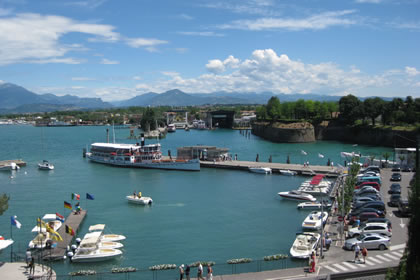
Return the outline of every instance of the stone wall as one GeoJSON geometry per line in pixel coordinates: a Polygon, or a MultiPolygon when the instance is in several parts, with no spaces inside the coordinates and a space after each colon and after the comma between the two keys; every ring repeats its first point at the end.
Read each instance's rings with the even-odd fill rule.
{"type": "Polygon", "coordinates": [[[252,132],[253,134],[273,142],[288,143],[294,143],[315,142],[315,132],[314,128],[311,124],[307,123],[300,123],[278,124],[279,123],[273,124],[261,122],[252,124],[252,132]]]}

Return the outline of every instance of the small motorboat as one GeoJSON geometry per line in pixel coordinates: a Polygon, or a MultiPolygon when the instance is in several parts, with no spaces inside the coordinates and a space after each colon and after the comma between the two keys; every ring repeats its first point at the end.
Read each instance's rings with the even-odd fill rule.
{"type": "Polygon", "coordinates": [[[10,162],[12,163],[0,166],[0,171],[9,171],[18,170],[21,168],[14,162],[10,162]]]}
{"type": "Polygon", "coordinates": [[[144,196],[139,197],[138,195],[133,195],[135,194],[127,196],[126,195],[126,199],[131,203],[143,205],[150,205],[154,202],[153,201],[151,197],[142,197],[144,196]]]}
{"type": "Polygon", "coordinates": [[[6,239],[2,236],[0,236],[0,252],[4,249],[5,249],[9,246],[15,242],[11,239],[6,239]]]}
{"type": "Polygon", "coordinates": [[[317,211],[313,211],[306,217],[302,224],[302,228],[305,230],[320,230],[322,226],[326,223],[328,216],[328,212],[324,211],[325,212],[317,211]]]}
{"type": "Polygon", "coordinates": [[[265,167],[249,167],[249,171],[254,173],[265,174],[271,174],[272,172],[271,168],[265,167]]]}
{"type": "Polygon", "coordinates": [[[71,257],[72,262],[92,262],[105,261],[110,260],[122,255],[122,251],[117,249],[116,249],[95,248],[97,249],[89,250],[76,250],[76,252],[72,258],[71,257]]]}
{"type": "Polygon", "coordinates": [[[175,124],[169,124],[167,127],[167,131],[170,132],[176,132],[176,128],[175,124]]]}
{"type": "Polygon", "coordinates": [[[316,198],[309,194],[295,190],[290,190],[292,191],[283,192],[279,192],[278,195],[284,198],[293,200],[302,201],[312,201],[312,202],[316,201],[316,198]]]}
{"type": "Polygon", "coordinates": [[[38,224],[32,229],[32,232],[46,232],[46,229],[45,224],[47,224],[55,231],[56,231],[62,226],[62,222],[58,220],[56,214],[45,214],[42,218],[40,223],[36,223],[38,224]]]}
{"type": "Polygon", "coordinates": [[[320,239],[320,235],[319,233],[311,232],[305,232],[297,234],[296,238],[290,250],[290,253],[292,257],[297,258],[309,258],[314,250],[315,252],[320,239]]]}
{"type": "Polygon", "coordinates": [[[85,235],[83,239],[79,244],[79,248],[85,250],[92,250],[96,249],[95,247],[102,249],[118,249],[123,247],[123,244],[118,242],[110,241],[103,241],[102,237],[102,233],[100,231],[96,231],[94,232],[90,232],[86,234],[85,235]]]}
{"type": "Polygon", "coordinates": [[[281,169],[279,170],[280,174],[288,176],[292,176],[297,175],[297,172],[289,170],[283,170],[281,169]]]}
{"type": "Polygon", "coordinates": [[[42,249],[46,247],[47,243],[52,241],[52,238],[51,240],[50,236],[49,232],[41,232],[37,234],[34,239],[30,241],[28,247],[31,249],[42,249]]]}
{"type": "MultiPolygon", "coordinates": [[[[297,207],[299,209],[321,209],[321,205],[322,206],[320,202],[314,201],[316,202],[303,202],[298,204],[297,207]]],[[[331,203],[330,203],[322,205],[325,208],[331,208],[331,203]]]]}
{"type": "Polygon", "coordinates": [[[100,236],[100,241],[103,242],[113,242],[125,240],[127,238],[123,235],[115,234],[104,234],[103,231],[105,227],[105,224],[98,224],[89,227],[89,233],[85,235],[84,239],[90,236],[85,236],[92,233],[93,233],[100,236]]]}
{"type": "Polygon", "coordinates": [[[53,165],[46,160],[42,160],[44,161],[42,163],[38,163],[38,168],[41,170],[52,170],[54,169],[54,165],[53,165]]]}

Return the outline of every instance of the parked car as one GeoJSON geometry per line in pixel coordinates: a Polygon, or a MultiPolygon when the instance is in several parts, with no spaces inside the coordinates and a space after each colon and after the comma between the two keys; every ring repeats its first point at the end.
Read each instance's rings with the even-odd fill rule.
{"type": "Polygon", "coordinates": [[[381,197],[377,196],[363,196],[359,197],[355,197],[353,200],[353,207],[356,208],[358,207],[354,206],[360,203],[368,202],[373,201],[381,201],[381,197]]]}
{"type": "Polygon", "coordinates": [[[368,194],[379,194],[379,193],[376,189],[372,188],[366,188],[368,189],[364,189],[359,191],[359,190],[354,193],[354,196],[359,197],[364,196],[368,194]]]}
{"type": "Polygon", "coordinates": [[[371,202],[366,202],[366,203],[362,205],[357,208],[355,208],[351,211],[353,212],[360,211],[358,210],[362,211],[362,209],[371,208],[382,211],[385,213],[386,213],[386,211],[385,204],[381,201],[373,201],[371,202]]]}
{"type": "Polygon", "coordinates": [[[392,171],[395,172],[400,172],[401,170],[401,168],[399,164],[395,164],[392,168],[392,171]]]}
{"type": "Polygon", "coordinates": [[[375,249],[384,250],[390,247],[390,238],[387,238],[389,237],[374,233],[366,233],[354,238],[348,239],[345,241],[344,248],[348,250],[354,250],[356,244],[362,245],[362,246],[367,248],[368,249],[375,249]]]}
{"type": "Polygon", "coordinates": [[[390,189],[388,191],[389,194],[401,194],[401,188],[400,184],[396,183],[393,183],[390,187],[390,189]]]}
{"type": "Polygon", "coordinates": [[[391,179],[389,180],[394,181],[401,181],[401,174],[399,173],[394,173],[391,175],[391,179]]]}
{"type": "Polygon", "coordinates": [[[379,173],[380,173],[380,168],[377,166],[368,166],[368,167],[361,169],[360,172],[363,173],[369,171],[373,171],[379,173]]]}
{"type": "Polygon", "coordinates": [[[409,209],[409,204],[408,200],[404,199],[400,199],[400,201],[398,203],[398,209],[401,215],[406,216],[410,216],[411,214],[410,207],[409,209]]]}
{"type": "Polygon", "coordinates": [[[350,238],[355,237],[362,234],[369,233],[376,233],[390,237],[392,236],[392,229],[388,228],[388,225],[385,223],[368,223],[363,226],[356,227],[348,230],[348,235],[350,238]]]}
{"type": "Polygon", "coordinates": [[[409,166],[405,166],[400,170],[403,172],[411,172],[411,168],[409,166]]]}
{"type": "Polygon", "coordinates": [[[361,172],[356,176],[359,177],[371,177],[376,176],[376,177],[380,176],[380,173],[379,172],[371,171],[364,171],[366,172],[361,172]]]}
{"type": "Polygon", "coordinates": [[[392,194],[388,203],[389,206],[394,207],[398,207],[399,202],[401,199],[401,194],[392,194]]]}
{"type": "Polygon", "coordinates": [[[368,223],[385,223],[389,226],[388,227],[392,229],[392,225],[391,221],[386,218],[370,218],[360,224],[360,226],[362,226],[368,223]]]}
{"type": "Polygon", "coordinates": [[[385,217],[384,213],[382,211],[374,209],[371,209],[367,208],[360,212],[356,213],[352,213],[348,214],[347,219],[349,224],[352,225],[357,219],[361,222],[363,222],[370,218],[381,218],[385,217]]]}
{"type": "Polygon", "coordinates": [[[377,190],[380,191],[380,189],[381,185],[379,183],[375,182],[363,182],[355,186],[355,189],[359,189],[363,187],[364,186],[369,186],[373,187],[377,190]]]}

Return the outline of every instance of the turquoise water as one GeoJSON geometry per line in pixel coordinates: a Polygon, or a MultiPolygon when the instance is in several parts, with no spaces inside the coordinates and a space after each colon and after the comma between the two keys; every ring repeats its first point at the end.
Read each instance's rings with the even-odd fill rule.
{"type": "MultiPolygon", "coordinates": [[[[69,127],[41,128],[29,126],[0,126],[0,159],[24,159],[28,165],[17,172],[10,178],[10,172],[0,172],[0,193],[5,192],[11,196],[9,209],[0,219],[0,235],[10,238],[10,215],[17,215],[22,225],[21,230],[13,228],[14,250],[23,251],[33,236],[30,231],[35,224],[36,218],[46,213],[58,212],[66,216],[70,211],[63,209],[63,201],[71,201],[71,193],[79,193],[82,197],[81,206],[89,211],[78,235],[81,238],[91,224],[105,223],[110,232],[126,235],[123,257],[114,261],[92,264],[72,264],[63,261],[54,263],[53,267],[60,275],[82,269],[95,269],[99,271],[108,271],[115,266],[131,266],[146,270],[151,265],[170,263],[179,264],[205,260],[223,264],[229,259],[246,257],[256,260],[272,254],[287,254],[295,236],[308,212],[296,210],[296,202],[284,201],[276,194],[280,191],[295,189],[306,177],[292,177],[276,175],[267,176],[240,171],[205,169],[195,172],[118,168],[92,163],[82,157],[82,149],[92,142],[106,141],[105,127],[69,127]],[[124,198],[135,190],[142,191],[143,195],[152,197],[155,203],[150,207],[129,205],[124,198]],[[48,172],[38,170],[36,164],[43,159],[49,159],[55,166],[56,170],[48,172]],[[86,192],[93,194],[96,200],[88,201],[84,199],[86,192]]],[[[363,154],[380,154],[390,149],[330,142],[321,142],[305,144],[282,144],[272,143],[254,136],[247,138],[233,130],[198,131],[194,130],[187,132],[179,130],[160,141],[165,155],[169,149],[175,155],[176,147],[201,144],[229,148],[232,154],[238,154],[238,160],[254,160],[258,152],[261,161],[267,161],[271,154],[274,162],[285,162],[288,154],[293,164],[308,161],[312,164],[325,164],[329,158],[336,163],[344,164],[339,152],[354,150],[363,154]],[[320,159],[317,153],[322,153],[326,158],[320,159]],[[300,150],[306,151],[308,155],[302,156],[300,150]]],[[[117,142],[134,142],[126,139],[129,134],[129,129],[115,130],[117,142]]],[[[6,249],[0,256],[0,261],[9,261],[10,250],[6,249]]]]}

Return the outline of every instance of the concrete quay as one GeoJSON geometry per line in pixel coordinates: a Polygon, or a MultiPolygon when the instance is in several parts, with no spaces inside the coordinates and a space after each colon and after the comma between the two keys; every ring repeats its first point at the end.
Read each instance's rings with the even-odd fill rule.
{"type": "Polygon", "coordinates": [[[17,160],[4,160],[0,161],[0,167],[7,166],[11,164],[13,162],[20,167],[26,166],[26,162],[20,159],[15,159],[17,160]]]}
{"type": "Polygon", "coordinates": [[[31,276],[33,279],[56,279],[56,273],[50,268],[46,266],[35,264],[35,272],[31,275],[29,273],[29,269],[26,265],[26,263],[20,262],[13,263],[0,263],[0,278],[3,280],[25,280],[30,279],[31,276]]]}
{"type": "Polygon", "coordinates": [[[312,176],[316,174],[324,174],[328,177],[338,177],[341,172],[341,169],[337,167],[327,166],[314,165],[304,166],[300,164],[289,164],[277,163],[261,162],[245,161],[230,160],[226,161],[217,161],[213,162],[209,161],[200,161],[200,167],[207,168],[215,168],[237,170],[249,171],[249,167],[266,167],[271,168],[274,174],[280,174],[280,170],[288,170],[297,172],[298,175],[303,175],[312,176]]]}

